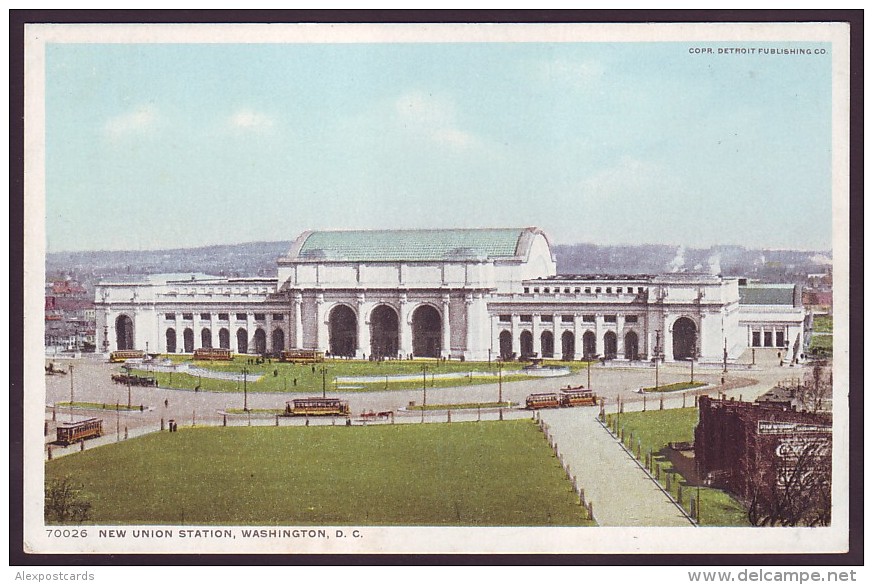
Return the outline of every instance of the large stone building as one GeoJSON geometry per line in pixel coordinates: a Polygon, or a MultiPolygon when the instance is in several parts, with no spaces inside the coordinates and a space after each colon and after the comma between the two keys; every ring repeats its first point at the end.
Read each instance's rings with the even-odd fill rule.
{"type": "Polygon", "coordinates": [[[695,358],[711,362],[736,359],[751,342],[753,329],[770,332],[771,347],[787,347],[803,325],[803,307],[774,306],[778,319],[762,305],[745,317],[738,280],[715,275],[682,273],[628,276],[558,275],[549,239],[541,229],[532,227],[508,229],[337,231],[306,231],[297,238],[288,254],[278,260],[278,278],[220,278],[204,276],[154,276],[139,282],[101,282],[96,291],[98,344],[103,351],[134,348],[163,353],[190,352],[199,347],[226,347],[240,353],[274,353],[287,348],[319,349],[338,356],[371,357],[441,357],[474,360],[533,356],[572,359],[595,356],[621,360],[647,360],[657,357],[667,361],[695,358]]]}

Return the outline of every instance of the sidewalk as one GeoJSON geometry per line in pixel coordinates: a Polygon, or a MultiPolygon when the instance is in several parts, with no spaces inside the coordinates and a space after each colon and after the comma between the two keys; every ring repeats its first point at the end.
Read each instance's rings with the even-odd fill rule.
{"type": "Polygon", "coordinates": [[[645,473],[619,444],[596,420],[598,407],[548,410],[540,411],[542,420],[547,424],[552,439],[556,442],[564,462],[569,466],[571,475],[576,477],[579,486],[584,489],[586,501],[591,502],[595,519],[600,526],[692,526],[692,524],[645,473]]]}

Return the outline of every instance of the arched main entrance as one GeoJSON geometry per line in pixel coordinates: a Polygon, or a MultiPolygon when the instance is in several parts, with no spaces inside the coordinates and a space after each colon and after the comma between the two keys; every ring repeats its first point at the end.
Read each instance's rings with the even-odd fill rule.
{"type": "Polygon", "coordinates": [[[678,360],[695,357],[697,341],[697,328],[694,322],[690,319],[686,317],[681,317],[675,321],[672,328],[673,348],[673,359],[678,360]]]}
{"type": "Polygon", "coordinates": [[[212,346],[212,339],[211,330],[208,328],[203,328],[201,332],[201,348],[210,349],[212,346]]]}
{"type": "Polygon", "coordinates": [[[236,332],[237,344],[237,353],[245,354],[248,353],[248,337],[246,329],[241,328],[236,332]]]}
{"type": "Polygon", "coordinates": [[[348,306],[344,305],[338,305],[331,310],[329,317],[329,350],[332,356],[347,356],[352,357],[355,355],[357,346],[357,318],[354,311],[348,306]]]}
{"type": "Polygon", "coordinates": [[[385,305],[380,305],[373,310],[370,316],[371,342],[371,355],[375,358],[387,357],[392,358],[396,358],[398,354],[399,324],[399,319],[397,313],[392,307],[385,305]]]}
{"type": "Polygon", "coordinates": [[[279,354],[284,349],[284,331],[280,328],[278,328],[273,330],[271,337],[272,347],[272,353],[279,354]]]}
{"type": "Polygon", "coordinates": [[[168,328],[166,331],[166,352],[171,354],[176,353],[177,347],[177,339],[176,332],[174,328],[168,328]]]}
{"type": "Polygon", "coordinates": [[[588,331],[583,334],[583,354],[586,359],[592,358],[596,356],[596,337],[593,331],[588,331]]]}
{"type": "Polygon", "coordinates": [[[575,339],[573,333],[569,331],[565,331],[562,335],[561,339],[562,343],[562,359],[565,361],[573,361],[575,354],[575,339]]]}
{"type": "Polygon", "coordinates": [[[226,328],[221,328],[219,331],[219,348],[230,349],[230,341],[229,330],[226,328]]]}
{"type": "Polygon", "coordinates": [[[116,346],[118,350],[130,350],[134,349],[133,323],[130,317],[126,315],[119,315],[115,321],[116,337],[116,346]]]}
{"type": "Polygon", "coordinates": [[[604,355],[605,359],[615,359],[617,356],[617,337],[616,333],[612,331],[609,331],[604,334],[604,355]]]}
{"type": "Polygon", "coordinates": [[[507,360],[512,359],[513,355],[512,346],[512,335],[510,331],[504,329],[499,336],[499,349],[501,360],[507,360]]]}
{"type": "Polygon", "coordinates": [[[186,328],[183,333],[183,342],[184,346],[183,348],[185,353],[192,353],[194,349],[194,333],[192,328],[186,328]]]}
{"type": "Polygon", "coordinates": [[[442,320],[439,312],[433,306],[423,305],[415,309],[412,315],[412,336],[413,354],[417,357],[440,357],[441,353],[442,320]]]}
{"type": "Polygon", "coordinates": [[[625,336],[625,359],[632,361],[635,361],[639,359],[639,347],[637,334],[633,331],[628,331],[625,336]]]}
{"type": "Polygon", "coordinates": [[[546,358],[550,358],[554,357],[554,334],[550,331],[543,331],[541,335],[541,357],[546,358]]]}
{"type": "Polygon", "coordinates": [[[520,357],[524,359],[529,358],[533,356],[533,337],[531,331],[522,331],[520,335],[520,357]]]}
{"type": "Polygon", "coordinates": [[[263,329],[257,328],[254,337],[254,343],[255,353],[263,356],[266,352],[266,334],[263,329]]]}

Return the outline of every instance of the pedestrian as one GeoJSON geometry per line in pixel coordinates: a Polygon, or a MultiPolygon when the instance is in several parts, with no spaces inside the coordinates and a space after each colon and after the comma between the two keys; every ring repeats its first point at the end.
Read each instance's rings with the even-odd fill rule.
{"type": "Polygon", "coordinates": [[[293,380],[293,384],[296,388],[297,384],[297,378],[294,378],[293,380]]]}
{"type": "Polygon", "coordinates": [[[166,408],[168,407],[168,399],[165,399],[164,402],[165,409],[166,408]]]}

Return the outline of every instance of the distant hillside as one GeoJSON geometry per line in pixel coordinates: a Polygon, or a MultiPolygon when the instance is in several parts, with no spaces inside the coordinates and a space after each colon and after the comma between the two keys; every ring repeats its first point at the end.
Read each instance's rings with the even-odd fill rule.
{"type": "MultiPolygon", "coordinates": [[[[748,249],[738,246],[719,246],[706,249],[699,249],[660,245],[613,246],[589,244],[554,245],[559,274],[653,274],[677,271],[708,272],[759,279],[765,282],[805,282],[807,273],[825,272],[827,266],[821,263],[832,257],[830,252],[748,249]]],[[[280,242],[264,242],[152,251],[106,251],[49,253],[46,259],[47,278],[54,279],[69,277],[81,283],[91,292],[99,279],[124,275],[140,275],[160,273],[203,273],[224,276],[277,276],[276,260],[289,251],[292,241],[280,242]]]]}

